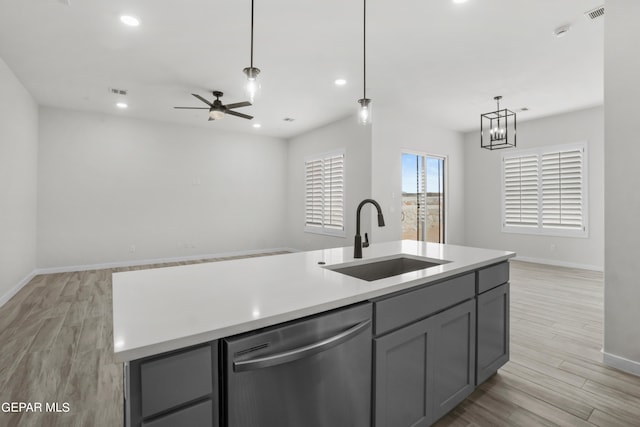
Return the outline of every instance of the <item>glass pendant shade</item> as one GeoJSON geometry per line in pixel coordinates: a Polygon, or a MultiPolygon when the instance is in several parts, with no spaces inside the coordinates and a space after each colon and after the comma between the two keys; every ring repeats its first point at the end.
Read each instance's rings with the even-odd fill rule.
{"type": "Polygon", "coordinates": [[[249,67],[242,69],[247,78],[245,85],[245,94],[248,98],[249,102],[253,103],[257,95],[260,88],[259,80],[258,82],[257,77],[260,72],[260,69],[253,67],[249,67]]]}
{"type": "Polygon", "coordinates": [[[499,101],[502,97],[498,96],[494,98],[497,102],[497,110],[492,112],[486,113],[481,115],[481,148],[485,148],[491,150],[516,147],[516,115],[513,111],[506,109],[500,109],[499,101]]]}
{"type": "Polygon", "coordinates": [[[358,123],[362,125],[369,125],[372,121],[372,108],[371,99],[363,98],[358,100],[359,105],[358,112],[358,123]]]}

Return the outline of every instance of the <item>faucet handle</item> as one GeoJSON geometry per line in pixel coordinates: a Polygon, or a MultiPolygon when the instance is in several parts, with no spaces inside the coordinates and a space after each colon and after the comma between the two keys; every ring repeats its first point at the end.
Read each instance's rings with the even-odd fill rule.
{"type": "Polygon", "coordinates": [[[365,232],[364,237],[365,237],[365,241],[362,244],[363,247],[365,248],[369,247],[368,233],[365,232]]]}

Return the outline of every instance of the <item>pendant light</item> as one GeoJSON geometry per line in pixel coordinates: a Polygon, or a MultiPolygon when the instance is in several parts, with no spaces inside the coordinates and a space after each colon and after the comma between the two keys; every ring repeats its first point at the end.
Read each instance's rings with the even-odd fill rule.
{"type": "Polygon", "coordinates": [[[254,0],[251,0],[251,41],[250,62],[250,66],[243,69],[243,71],[247,78],[247,81],[245,85],[245,91],[246,95],[249,99],[249,102],[253,103],[257,92],[260,87],[257,77],[260,72],[260,69],[253,66],[253,52],[254,30],[254,0]]]}
{"type": "Polygon", "coordinates": [[[363,10],[363,98],[359,99],[358,102],[359,103],[358,120],[359,124],[366,125],[370,124],[372,121],[372,110],[371,99],[366,97],[366,0],[363,0],[364,4],[363,10]]]}
{"type": "Polygon", "coordinates": [[[516,147],[516,115],[513,111],[506,109],[500,109],[500,100],[503,96],[494,96],[497,103],[497,107],[496,111],[490,112],[481,115],[481,148],[485,148],[491,150],[516,147]]]}

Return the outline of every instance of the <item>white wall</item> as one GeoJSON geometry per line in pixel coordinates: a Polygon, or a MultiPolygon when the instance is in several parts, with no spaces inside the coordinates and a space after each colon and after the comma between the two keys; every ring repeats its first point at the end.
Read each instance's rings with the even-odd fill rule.
{"type": "Polygon", "coordinates": [[[508,148],[509,154],[528,149],[583,141],[587,143],[588,163],[588,209],[589,238],[577,238],[508,233],[501,232],[501,158],[504,151],[498,150],[492,151],[480,148],[479,132],[465,133],[465,167],[466,245],[516,251],[519,258],[540,262],[602,270],[604,263],[604,165],[603,161],[604,139],[604,115],[602,106],[589,109],[518,123],[517,149],[508,148]]]}
{"type": "Polygon", "coordinates": [[[38,267],[45,268],[180,257],[279,247],[284,245],[284,226],[286,214],[286,141],[267,137],[221,132],[214,129],[198,128],[98,114],[43,107],[40,111],[40,145],[38,215],[38,267]]]}
{"type": "Polygon", "coordinates": [[[464,150],[462,134],[429,124],[420,112],[410,108],[403,110],[398,105],[392,108],[376,104],[373,127],[372,180],[374,197],[383,207],[387,227],[382,228],[374,227],[373,233],[377,240],[383,241],[398,240],[402,238],[401,218],[402,196],[402,174],[401,155],[406,150],[417,151],[446,157],[445,167],[446,173],[445,180],[446,244],[464,244],[464,175],[464,150]]]}
{"type": "Polygon", "coordinates": [[[36,266],[36,218],[38,143],[38,107],[34,100],[0,57],[0,306],[29,278],[36,266]]]}
{"type": "Polygon", "coordinates": [[[636,0],[608,0],[606,4],[607,12],[605,27],[605,190],[605,322],[604,349],[606,363],[640,374],[640,221],[640,170],[638,163],[640,156],[637,101],[640,97],[640,58],[637,54],[640,37],[640,26],[636,25],[640,17],[640,2],[636,0]]]}
{"type": "MultiPolygon", "coordinates": [[[[355,233],[356,209],[359,202],[371,196],[371,127],[358,125],[355,115],[319,128],[293,138],[289,140],[288,161],[288,246],[301,250],[306,250],[335,247],[352,246],[355,233]],[[328,236],[304,232],[305,194],[304,160],[306,156],[328,152],[337,149],[345,149],[345,237],[328,236]]],[[[363,214],[361,235],[369,229],[369,215],[363,214]]]]}

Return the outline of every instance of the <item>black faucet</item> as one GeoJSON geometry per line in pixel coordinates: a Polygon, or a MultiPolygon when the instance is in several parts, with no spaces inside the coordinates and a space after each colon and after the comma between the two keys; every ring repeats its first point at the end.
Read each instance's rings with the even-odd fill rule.
{"type": "MultiPolygon", "coordinates": [[[[358,206],[357,210],[356,231],[355,239],[354,244],[354,258],[362,258],[362,249],[363,245],[362,240],[360,233],[360,215],[362,207],[366,204],[369,203],[373,204],[376,208],[378,213],[378,227],[384,227],[385,225],[384,219],[380,205],[376,201],[372,199],[364,199],[358,206]]],[[[366,241],[365,246],[366,248],[368,245],[368,237],[365,232],[366,241]]]]}

